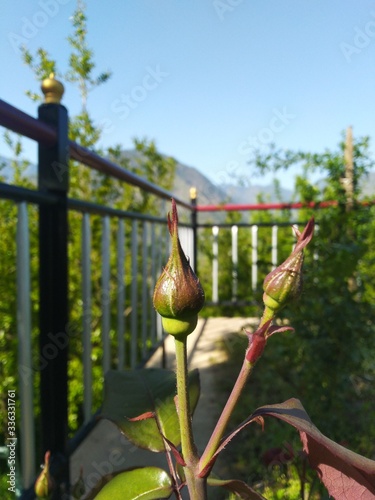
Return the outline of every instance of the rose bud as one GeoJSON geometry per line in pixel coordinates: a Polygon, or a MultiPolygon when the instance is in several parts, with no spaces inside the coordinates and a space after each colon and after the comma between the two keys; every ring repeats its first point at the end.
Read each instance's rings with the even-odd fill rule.
{"type": "Polygon", "coordinates": [[[153,301],[155,309],[161,316],[164,329],[167,333],[174,335],[188,335],[195,329],[198,318],[198,313],[203,306],[205,298],[203,289],[197,277],[191,267],[182,249],[178,235],[178,217],[176,203],[172,199],[172,215],[168,214],[168,226],[172,242],[171,254],[165,267],[155,286],[153,301]]]}
{"type": "Polygon", "coordinates": [[[49,469],[50,451],[47,451],[45,454],[44,464],[43,469],[37,479],[34,486],[34,490],[37,497],[43,499],[47,499],[51,496],[54,489],[54,482],[52,477],[50,474],[49,469]]]}
{"type": "Polygon", "coordinates": [[[298,239],[296,246],[290,256],[279,266],[266,276],[263,286],[264,293],[263,297],[263,301],[266,307],[273,315],[285,306],[289,301],[299,297],[302,289],[302,280],[303,250],[311,240],[314,232],[314,220],[312,217],[301,234],[296,228],[295,232],[298,239]]]}

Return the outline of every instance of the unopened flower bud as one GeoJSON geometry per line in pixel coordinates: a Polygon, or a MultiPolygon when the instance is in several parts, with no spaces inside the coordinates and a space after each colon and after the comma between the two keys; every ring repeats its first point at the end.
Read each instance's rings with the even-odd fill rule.
{"type": "Polygon", "coordinates": [[[266,307],[275,314],[286,305],[289,301],[299,297],[302,290],[302,278],[303,250],[311,240],[314,232],[314,220],[312,217],[301,234],[297,229],[295,231],[298,238],[298,241],[291,255],[279,266],[266,276],[263,286],[264,293],[263,297],[263,301],[266,307]]]}
{"type": "Polygon", "coordinates": [[[162,317],[162,321],[164,329],[167,333],[174,335],[187,334],[191,333],[195,328],[198,320],[198,313],[203,306],[205,298],[203,289],[197,277],[191,267],[182,249],[178,235],[178,215],[175,201],[172,199],[172,216],[168,213],[168,226],[172,241],[172,247],[169,259],[163,271],[156,284],[153,299],[155,309],[162,317]]]}
{"type": "Polygon", "coordinates": [[[51,496],[54,489],[54,482],[49,470],[50,451],[45,452],[45,459],[43,469],[37,479],[35,483],[34,490],[37,498],[43,499],[47,499],[51,496]]]}

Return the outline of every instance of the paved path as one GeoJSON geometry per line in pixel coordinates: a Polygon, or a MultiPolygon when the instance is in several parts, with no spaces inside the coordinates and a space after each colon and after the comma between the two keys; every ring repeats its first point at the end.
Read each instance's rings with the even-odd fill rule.
{"type": "MultiPolygon", "coordinates": [[[[196,330],[188,337],[188,351],[189,369],[199,368],[201,375],[201,396],[194,416],[193,423],[195,441],[199,451],[202,452],[213,429],[221,408],[220,401],[217,396],[215,380],[217,376],[220,364],[226,361],[226,352],[221,348],[221,343],[227,335],[235,331],[239,331],[250,322],[254,323],[254,319],[238,318],[211,318],[207,320],[199,320],[196,330]]],[[[83,468],[86,486],[87,490],[92,488],[101,476],[123,468],[146,465],[156,465],[165,468],[166,464],[164,454],[157,454],[136,448],[123,437],[114,424],[104,420],[99,422],[86,440],[76,451],[71,460],[71,479],[73,484],[79,474],[80,468],[83,468]]],[[[174,369],[174,342],[173,337],[168,337],[165,344],[167,368],[174,369]]],[[[161,367],[162,352],[158,350],[148,363],[147,367],[161,367]]]]}

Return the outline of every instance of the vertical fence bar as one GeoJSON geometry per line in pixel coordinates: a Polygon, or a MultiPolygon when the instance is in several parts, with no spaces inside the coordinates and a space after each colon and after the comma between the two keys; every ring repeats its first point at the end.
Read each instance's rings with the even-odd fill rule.
{"type": "Polygon", "coordinates": [[[125,286],[124,281],[125,259],[125,238],[124,223],[123,219],[119,219],[117,233],[117,331],[118,353],[118,370],[123,370],[125,365],[125,317],[124,313],[125,305],[125,286]]]}
{"type": "Polygon", "coordinates": [[[198,269],[197,246],[197,227],[198,229],[197,222],[197,189],[193,186],[190,190],[190,199],[192,207],[191,214],[191,222],[193,242],[192,243],[192,251],[191,260],[190,264],[196,275],[198,275],[198,269]]]}
{"type": "Polygon", "coordinates": [[[142,355],[142,359],[145,359],[147,354],[147,347],[148,319],[148,237],[147,222],[143,222],[142,241],[142,335],[142,350],[141,348],[142,355]]]}
{"type": "Polygon", "coordinates": [[[272,241],[271,246],[272,244],[271,256],[272,266],[272,270],[276,268],[277,267],[278,259],[278,226],[274,225],[272,227],[272,241]]]}
{"type": "Polygon", "coordinates": [[[238,298],[238,226],[234,225],[231,229],[232,253],[232,302],[236,302],[238,298]]]}
{"type": "Polygon", "coordinates": [[[133,219],[132,224],[131,256],[132,260],[131,271],[131,330],[130,363],[131,368],[134,369],[137,363],[137,353],[138,349],[137,345],[138,341],[138,316],[138,275],[138,221],[133,219]]]}
{"type": "MultiPolygon", "coordinates": [[[[152,303],[152,299],[157,277],[156,274],[157,252],[157,246],[155,240],[155,225],[156,224],[152,223],[151,228],[151,269],[150,273],[151,277],[150,297],[152,303]]],[[[153,307],[150,308],[151,314],[151,340],[153,347],[156,342],[156,312],[153,307]]]]}
{"type": "Polygon", "coordinates": [[[252,240],[252,277],[251,275],[252,289],[254,291],[256,291],[257,287],[258,277],[258,226],[254,224],[251,228],[252,240]]]}
{"type": "MultiPolygon", "coordinates": [[[[161,273],[163,265],[164,267],[166,263],[165,259],[166,255],[165,245],[168,245],[168,243],[162,244],[163,239],[166,241],[163,233],[168,232],[164,228],[164,226],[159,226],[159,241],[162,243],[158,245],[157,264],[157,274],[161,273]]],[[[163,336],[163,331],[161,317],[159,314],[156,314],[156,328],[157,340],[160,342],[163,336]]]]}
{"type": "Polygon", "coordinates": [[[105,216],[102,220],[102,292],[101,296],[102,318],[102,335],[103,357],[103,373],[105,374],[110,368],[111,363],[110,346],[110,225],[109,217],[105,216]]]}
{"type": "Polygon", "coordinates": [[[28,219],[27,207],[25,202],[21,202],[18,207],[17,230],[16,234],[17,256],[17,263],[16,267],[17,275],[17,317],[18,351],[19,392],[21,415],[20,429],[21,457],[21,464],[22,486],[27,489],[32,484],[35,477],[35,438],[34,415],[33,388],[32,353],[31,340],[31,312],[30,289],[30,253],[28,219]]]}
{"type": "MultiPolygon", "coordinates": [[[[318,239],[319,225],[317,224],[315,224],[314,231],[315,236],[314,236],[317,241],[318,239]]],[[[313,255],[313,259],[315,260],[319,260],[319,254],[317,250],[318,249],[315,249],[313,255]]]]}
{"type": "Polygon", "coordinates": [[[91,237],[90,218],[89,214],[85,213],[82,219],[82,291],[83,313],[83,374],[84,396],[84,403],[83,407],[85,424],[90,420],[92,413],[92,367],[91,354],[92,350],[91,337],[92,310],[91,303],[91,237]]]}
{"type": "MultiPolygon", "coordinates": [[[[38,115],[41,121],[55,127],[57,134],[57,140],[54,146],[46,146],[40,142],[38,150],[38,186],[40,191],[53,193],[58,199],[58,203],[51,205],[40,203],[39,208],[39,288],[40,292],[39,323],[40,327],[39,344],[41,360],[46,360],[45,366],[40,373],[40,384],[41,426],[42,431],[41,442],[42,457],[48,449],[56,468],[55,482],[64,484],[65,491],[69,491],[69,472],[68,461],[62,457],[66,454],[68,435],[68,353],[69,337],[65,329],[68,324],[68,247],[67,194],[69,185],[68,174],[68,118],[66,108],[59,103],[63,89],[59,82],[50,78],[49,90],[42,86],[46,96],[46,103],[39,106],[38,115]]],[[[60,491],[58,487],[52,498],[60,498],[60,491]]]]}
{"type": "Polygon", "coordinates": [[[218,264],[218,242],[219,226],[212,226],[213,242],[213,251],[212,274],[212,300],[214,304],[217,304],[219,300],[218,289],[218,273],[219,269],[218,264]]]}

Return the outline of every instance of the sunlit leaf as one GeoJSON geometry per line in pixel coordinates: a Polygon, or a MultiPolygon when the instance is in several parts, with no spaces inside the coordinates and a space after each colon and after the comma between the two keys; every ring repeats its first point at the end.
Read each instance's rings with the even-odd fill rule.
{"type": "MultiPolygon", "coordinates": [[[[165,451],[164,443],[160,432],[172,443],[177,447],[180,441],[179,423],[174,398],[176,394],[176,377],[173,371],[158,369],[140,369],[142,370],[116,371],[109,371],[105,378],[105,396],[100,417],[110,419],[118,426],[128,439],[138,446],[156,452],[165,451]],[[138,416],[151,415],[150,411],[154,414],[154,418],[137,419],[138,416]]],[[[199,372],[195,370],[189,374],[189,389],[192,412],[195,408],[199,397],[199,372]]]]}
{"type": "Polygon", "coordinates": [[[144,467],[123,472],[117,475],[107,483],[95,497],[96,500],[155,500],[169,498],[173,490],[172,485],[172,481],[169,475],[162,469],[155,467],[144,467]]]}

